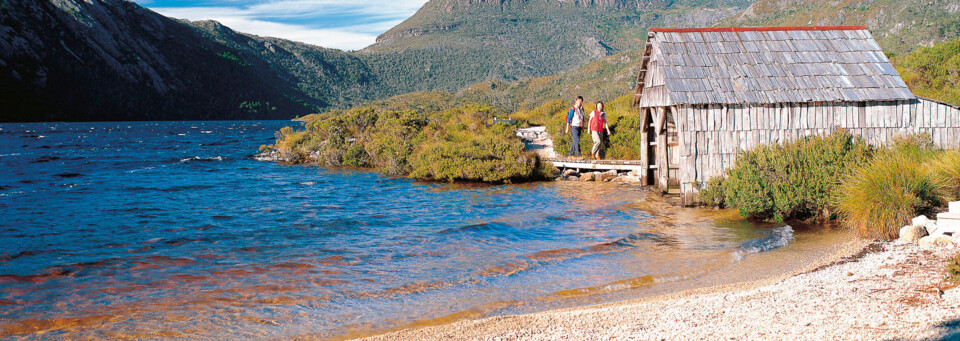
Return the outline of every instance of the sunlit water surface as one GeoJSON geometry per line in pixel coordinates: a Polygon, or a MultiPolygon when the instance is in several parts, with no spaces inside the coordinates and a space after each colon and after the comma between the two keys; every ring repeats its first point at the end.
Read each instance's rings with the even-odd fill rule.
{"type": "Polygon", "coordinates": [[[729,272],[747,259],[803,241],[803,235],[783,225],[750,223],[733,218],[731,212],[674,208],[652,198],[637,186],[559,182],[493,186],[424,183],[362,171],[328,170],[310,165],[294,166],[255,161],[250,157],[260,145],[272,143],[274,132],[291,121],[248,121],[242,122],[61,123],[0,124],[0,337],[133,338],[184,337],[197,338],[325,338],[365,335],[397,328],[493,315],[525,312],[634,297],[641,291],[663,292],[687,280],[729,272]]]}

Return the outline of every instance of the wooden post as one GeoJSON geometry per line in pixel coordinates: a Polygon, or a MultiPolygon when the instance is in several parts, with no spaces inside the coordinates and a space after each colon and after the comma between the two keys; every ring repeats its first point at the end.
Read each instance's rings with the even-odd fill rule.
{"type": "Polygon", "coordinates": [[[651,185],[648,176],[650,167],[649,156],[649,144],[648,129],[650,122],[651,108],[640,108],[641,122],[640,147],[641,169],[642,171],[640,175],[642,186],[651,185]]]}

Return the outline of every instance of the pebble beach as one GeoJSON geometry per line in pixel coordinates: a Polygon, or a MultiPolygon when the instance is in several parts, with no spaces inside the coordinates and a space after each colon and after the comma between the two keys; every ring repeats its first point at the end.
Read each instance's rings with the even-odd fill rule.
{"type": "Polygon", "coordinates": [[[622,340],[732,339],[797,340],[855,340],[910,339],[960,340],[960,291],[944,279],[944,269],[950,258],[957,254],[957,248],[925,248],[907,242],[873,243],[857,240],[849,243],[839,252],[796,272],[758,281],[691,290],[663,296],[523,315],[495,317],[415,329],[407,329],[367,338],[373,340],[622,340]]]}

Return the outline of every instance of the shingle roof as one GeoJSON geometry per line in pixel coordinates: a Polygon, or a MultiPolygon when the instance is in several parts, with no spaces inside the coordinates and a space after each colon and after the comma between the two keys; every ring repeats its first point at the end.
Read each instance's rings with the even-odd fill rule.
{"type": "MultiPolygon", "coordinates": [[[[664,86],[672,104],[735,104],[825,102],[850,102],[906,100],[915,98],[866,28],[861,26],[851,27],[715,28],[699,29],[672,29],[650,28],[646,53],[650,58],[650,71],[663,73],[652,77],[664,86]]],[[[644,87],[642,77],[638,82],[638,103],[644,87]]],[[[646,63],[640,75],[647,73],[646,63]]],[[[659,84],[646,84],[650,87],[659,84]]]]}

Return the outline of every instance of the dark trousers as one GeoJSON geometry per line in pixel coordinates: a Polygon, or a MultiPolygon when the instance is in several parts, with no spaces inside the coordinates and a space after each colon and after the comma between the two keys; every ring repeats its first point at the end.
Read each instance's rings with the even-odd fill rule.
{"type": "Polygon", "coordinates": [[[572,144],[571,144],[569,152],[567,156],[574,156],[581,157],[580,140],[580,127],[571,127],[572,144]]]}

